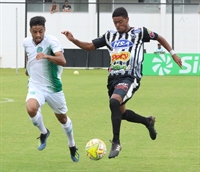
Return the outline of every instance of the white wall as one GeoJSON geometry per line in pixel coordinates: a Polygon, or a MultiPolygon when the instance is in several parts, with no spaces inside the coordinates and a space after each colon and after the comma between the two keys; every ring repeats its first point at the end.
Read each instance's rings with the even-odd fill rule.
{"type": "MultiPolygon", "coordinates": [[[[7,67],[16,68],[16,55],[19,58],[18,63],[18,67],[24,67],[24,50],[22,46],[22,42],[24,38],[25,34],[25,6],[22,4],[0,4],[0,67],[7,67]],[[18,8],[18,34],[16,34],[16,8],[18,8]],[[16,46],[16,35],[18,39],[16,46]],[[16,48],[18,45],[18,54],[16,48]]],[[[89,13],[62,13],[62,12],[53,14],[47,13],[28,13],[27,33],[30,37],[29,28],[29,21],[31,17],[38,15],[43,15],[47,19],[46,26],[46,34],[51,34],[57,37],[60,41],[64,48],[77,48],[62,35],[60,31],[67,30],[71,31],[75,37],[83,41],[90,41],[97,37],[97,23],[95,9],[95,5],[91,4],[89,7],[89,13]]],[[[175,14],[175,41],[174,43],[175,51],[179,53],[200,53],[200,16],[197,12],[193,14],[175,14]]],[[[171,45],[172,37],[171,14],[166,14],[164,8],[166,7],[161,7],[161,14],[136,14],[129,12],[130,24],[132,26],[144,26],[160,34],[167,39],[167,40],[171,45]]],[[[111,13],[100,13],[100,36],[104,33],[109,29],[115,29],[112,20],[111,13]]],[[[155,49],[157,43],[156,41],[151,41],[151,43],[146,43],[145,48],[149,54],[155,49]]]]}
{"type": "MultiPolygon", "coordinates": [[[[12,68],[16,67],[17,59],[18,56],[18,66],[23,68],[24,64],[24,51],[22,48],[22,42],[25,35],[25,5],[23,4],[0,3],[0,67],[12,67],[12,68]],[[15,32],[18,30],[18,33],[15,32]]],[[[24,0],[12,0],[12,2],[24,2],[24,0]]],[[[2,1],[5,2],[9,2],[8,0],[6,1],[2,1]]]]}

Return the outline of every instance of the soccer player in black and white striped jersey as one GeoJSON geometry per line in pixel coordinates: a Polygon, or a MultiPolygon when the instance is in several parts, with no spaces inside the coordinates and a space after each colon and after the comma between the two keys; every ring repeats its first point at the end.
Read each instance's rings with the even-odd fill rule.
{"type": "Polygon", "coordinates": [[[115,9],[112,16],[113,21],[117,31],[110,30],[106,32],[103,36],[95,39],[90,42],[83,42],[73,37],[72,33],[68,31],[64,31],[62,32],[69,40],[79,47],[85,50],[91,51],[104,46],[107,46],[110,55],[111,61],[109,69],[108,80],[107,89],[108,87],[109,100],[109,104],[111,113],[111,117],[113,134],[112,144],[110,152],[108,158],[114,158],[118,155],[121,150],[120,137],[120,132],[121,120],[125,120],[136,123],[140,123],[147,127],[149,133],[152,140],[155,140],[157,133],[154,127],[155,120],[154,116],[145,117],[138,114],[131,110],[126,109],[125,105],[128,100],[131,99],[134,94],[138,89],[140,85],[140,81],[142,77],[142,64],[144,56],[143,51],[143,43],[152,40],[157,40],[171,55],[174,61],[182,68],[182,63],[180,58],[171,47],[167,41],[160,35],[144,27],[130,27],[128,14],[125,8],[121,7],[115,9]]]}

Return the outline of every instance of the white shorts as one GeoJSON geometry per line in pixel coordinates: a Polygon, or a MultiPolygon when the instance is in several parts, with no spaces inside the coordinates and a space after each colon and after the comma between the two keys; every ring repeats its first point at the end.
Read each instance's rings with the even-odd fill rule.
{"type": "Polygon", "coordinates": [[[28,91],[27,98],[26,96],[26,101],[31,98],[36,99],[38,102],[40,106],[40,108],[47,102],[48,104],[51,108],[56,114],[66,114],[68,110],[66,103],[65,95],[64,95],[63,91],[58,92],[54,93],[51,93],[39,88],[35,86],[29,86],[28,91]]]}

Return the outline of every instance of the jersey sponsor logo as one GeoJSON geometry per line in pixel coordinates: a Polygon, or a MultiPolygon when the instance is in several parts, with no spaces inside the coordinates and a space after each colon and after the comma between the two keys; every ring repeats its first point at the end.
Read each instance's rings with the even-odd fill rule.
{"type": "Polygon", "coordinates": [[[116,70],[112,70],[112,68],[109,72],[111,76],[116,75],[120,75],[118,74],[124,75],[125,74],[125,70],[124,69],[116,70]]]}
{"type": "Polygon", "coordinates": [[[116,65],[111,65],[110,71],[113,70],[126,70],[127,66],[126,65],[114,64],[116,65]]]}
{"type": "Polygon", "coordinates": [[[130,56],[130,53],[128,52],[122,52],[120,53],[116,53],[112,54],[111,59],[111,63],[114,63],[116,61],[121,61],[125,62],[129,60],[130,56]]]}
{"type": "Polygon", "coordinates": [[[148,35],[149,33],[150,38],[154,38],[155,36],[154,32],[150,30],[148,30],[148,35]]]}
{"type": "Polygon", "coordinates": [[[117,40],[111,43],[111,46],[116,49],[119,48],[127,48],[133,46],[133,43],[131,41],[124,39],[119,39],[121,40],[117,40]]]}
{"type": "Polygon", "coordinates": [[[126,71],[127,69],[128,68],[126,63],[130,58],[130,53],[128,52],[123,52],[119,53],[116,53],[112,54],[111,59],[111,65],[109,70],[112,74],[112,72],[117,70],[118,72],[120,71],[124,73],[125,69],[126,71]]]}
{"type": "Polygon", "coordinates": [[[115,88],[116,89],[123,89],[124,91],[128,91],[128,86],[130,86],[126,83],[120,83],[116,85],[115,88]]]}
{"type": "Polygon", "coordinates": [[[167,56],[166,56],[163,54],[159,55],[160,58],[156,57],[154,57],[152,63],[153,63],[152,70],[156,73],[158,73],[158,75],[162,75],[169,74],[171,71],[171,67],[172,69],[173,65],[171,57],[167,56]]]}

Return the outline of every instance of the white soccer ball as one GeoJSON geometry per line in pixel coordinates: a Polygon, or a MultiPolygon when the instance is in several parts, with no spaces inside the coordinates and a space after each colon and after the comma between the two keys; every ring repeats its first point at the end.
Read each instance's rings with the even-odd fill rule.
{"type": "Polygon", "coordinates": [[[102,140],[98,139],[93,139],[89,141],[86,145],[85,149],[88,157],[93,160],[99,160],[103,158],[106,153],[106,146],[104,142],[102,140]]]}
{"type": "Polygon", "coordinates": [[[74,75],[79,75],[79,72],[78,71],[74,71],[74,75]]]}

